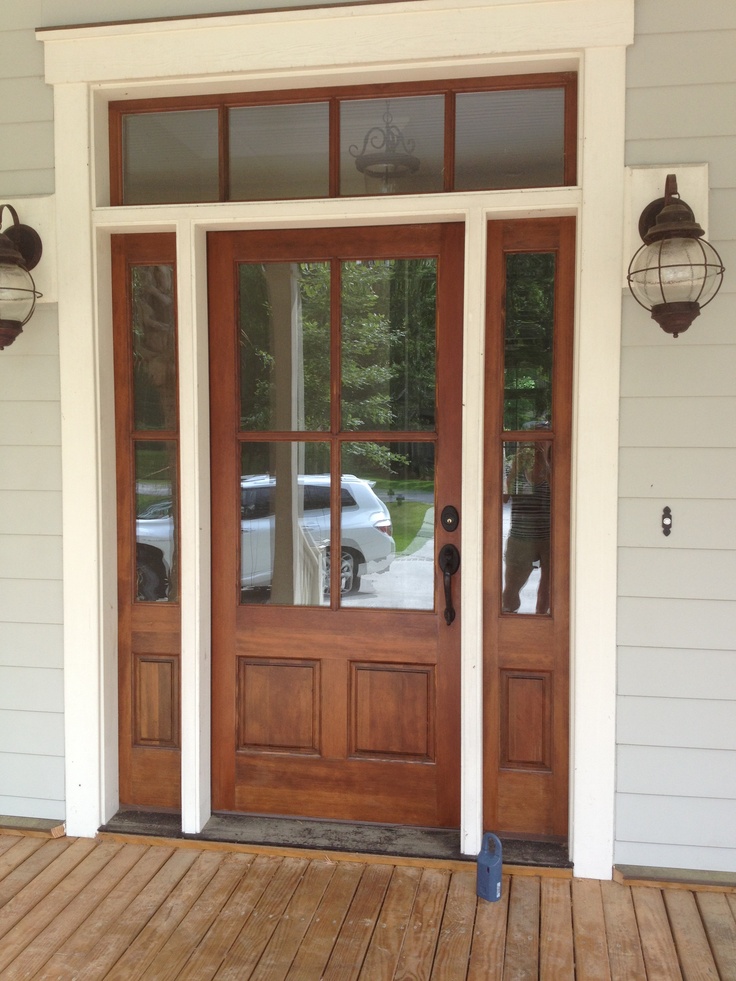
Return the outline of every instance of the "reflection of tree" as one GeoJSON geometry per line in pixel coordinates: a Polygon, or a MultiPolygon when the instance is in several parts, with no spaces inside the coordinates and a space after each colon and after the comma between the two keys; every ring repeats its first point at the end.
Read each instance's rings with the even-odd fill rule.
{"type": "Polygon", "coordinates": [[[549,418],[551,406],[552,345],[553,339],[555,257],[553,253],[515,253],[507,256],[506,269],[505,383],[505,408],[504,429],[520,430],[528,423],[549,418]]]}
{"type": "MultiPolygon", "coordinates": [[[[435,259],[350,261],[341,263],[341,370],[342,428],[349,431],[427,430],[434,428],[435,370],[436,266],[435,259]]],[[[241,427],[252,432],[274,430],[274,408],[278,403],[274,312],[267,267],[261,264],[243,264],[240,275],[241,427]]],[[[297,272],[301,306],[301,367],[304,412],[303,431],[320,432],[330,429],[330,385],[331,265],[319,262],[294,264],[287,267],[297,272]]],[[[366,461],[384,468],[395,458],[406,460],[384,445],[368,441],[360,445],[366,461]]]]}

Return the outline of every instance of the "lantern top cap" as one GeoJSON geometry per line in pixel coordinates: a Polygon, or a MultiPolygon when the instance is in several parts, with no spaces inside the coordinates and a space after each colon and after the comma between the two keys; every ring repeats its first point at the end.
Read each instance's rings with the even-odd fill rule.
{"type": "Polygon", "coordinates": [[[639,232],[644,243],[648,244],[670,238],[701,238],[704,234],[704,229],[696,222],[692,209],[679,197],[676,174],[669,174],[666,179],[665,188],[665,196],[652,201],[643,211],[639,220],[639,232]]]}
{"type": "Polygon", "coordinates": [[[0,264],[21,266],[28,270],[35,268],[39,261],[43,251],[41,238],[32,227],[20,223],[15,208],[9,204],[2,204],[0,208],[0,230],[2,226],[2,218],[5,208],[12,215],[13,223],[4,232],[0,231],[0,264]]]}

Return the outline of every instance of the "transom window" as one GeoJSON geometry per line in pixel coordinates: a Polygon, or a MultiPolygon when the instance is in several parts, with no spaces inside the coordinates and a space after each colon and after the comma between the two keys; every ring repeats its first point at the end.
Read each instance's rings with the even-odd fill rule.
{"type": "Polygon", "coordinates": [[[111,151],[111,204],[118,205],[318,198],[378,194],[408,194],[572,185],[576,180],[576,76],[573,72],[387,86],[307,90],[178,99],[117,102],[110,105],[111,151]]]}

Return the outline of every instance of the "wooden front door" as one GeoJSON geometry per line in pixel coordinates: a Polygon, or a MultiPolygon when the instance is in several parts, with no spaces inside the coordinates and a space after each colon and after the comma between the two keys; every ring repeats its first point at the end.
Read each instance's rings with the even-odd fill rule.
{"type": "Polygon", "coordinates": [[[489,222],[485,442],[484,631],[484,826],[511,836],[564,838],[567,834],[568,802],[570,468],[575,224],[571,217],[534,220],[489,222]]]}
{"type": "Polygon", "coordinates": [[[445,579],[438,569],[439,552],[459,545],[460,532],[447,507],[460,508],[463,226],[446,224],[356,229],[209,233],[208,251],[211,394],[213,672],[213,807],[220,810],[445,827],[459,826],[460,750],[459,727],[459,572],[445,579]]]}

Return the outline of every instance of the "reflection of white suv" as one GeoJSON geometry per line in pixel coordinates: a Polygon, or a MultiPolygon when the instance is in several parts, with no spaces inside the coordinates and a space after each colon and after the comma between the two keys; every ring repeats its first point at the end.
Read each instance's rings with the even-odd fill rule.
{"type": "MultiPolygon", "coordinates": [[[[389,511],[376,495],[367,481],[351,475],[343,475],[341,481],[341,593],[357,593],[362,575],[387,571],[394,557],[395,548],[389,511]]],[[[275,476],[258,475],[241,478],[241,588],[270,588],[273,576],[273,547],[275,527],[275,476]]],[[[138,563],[139,598],[154,600],[166,597],[165,583],[160,583],[162,572],[170,569],[173,533],[171,501],[161,501],[151,505],[139,515],[136,522],[138,563]]],[[[324,475],[299,475],[296,506],[300,527],[305,539],[323,564],[325,584],[329,584],[330,476],[324,475]]]]}

